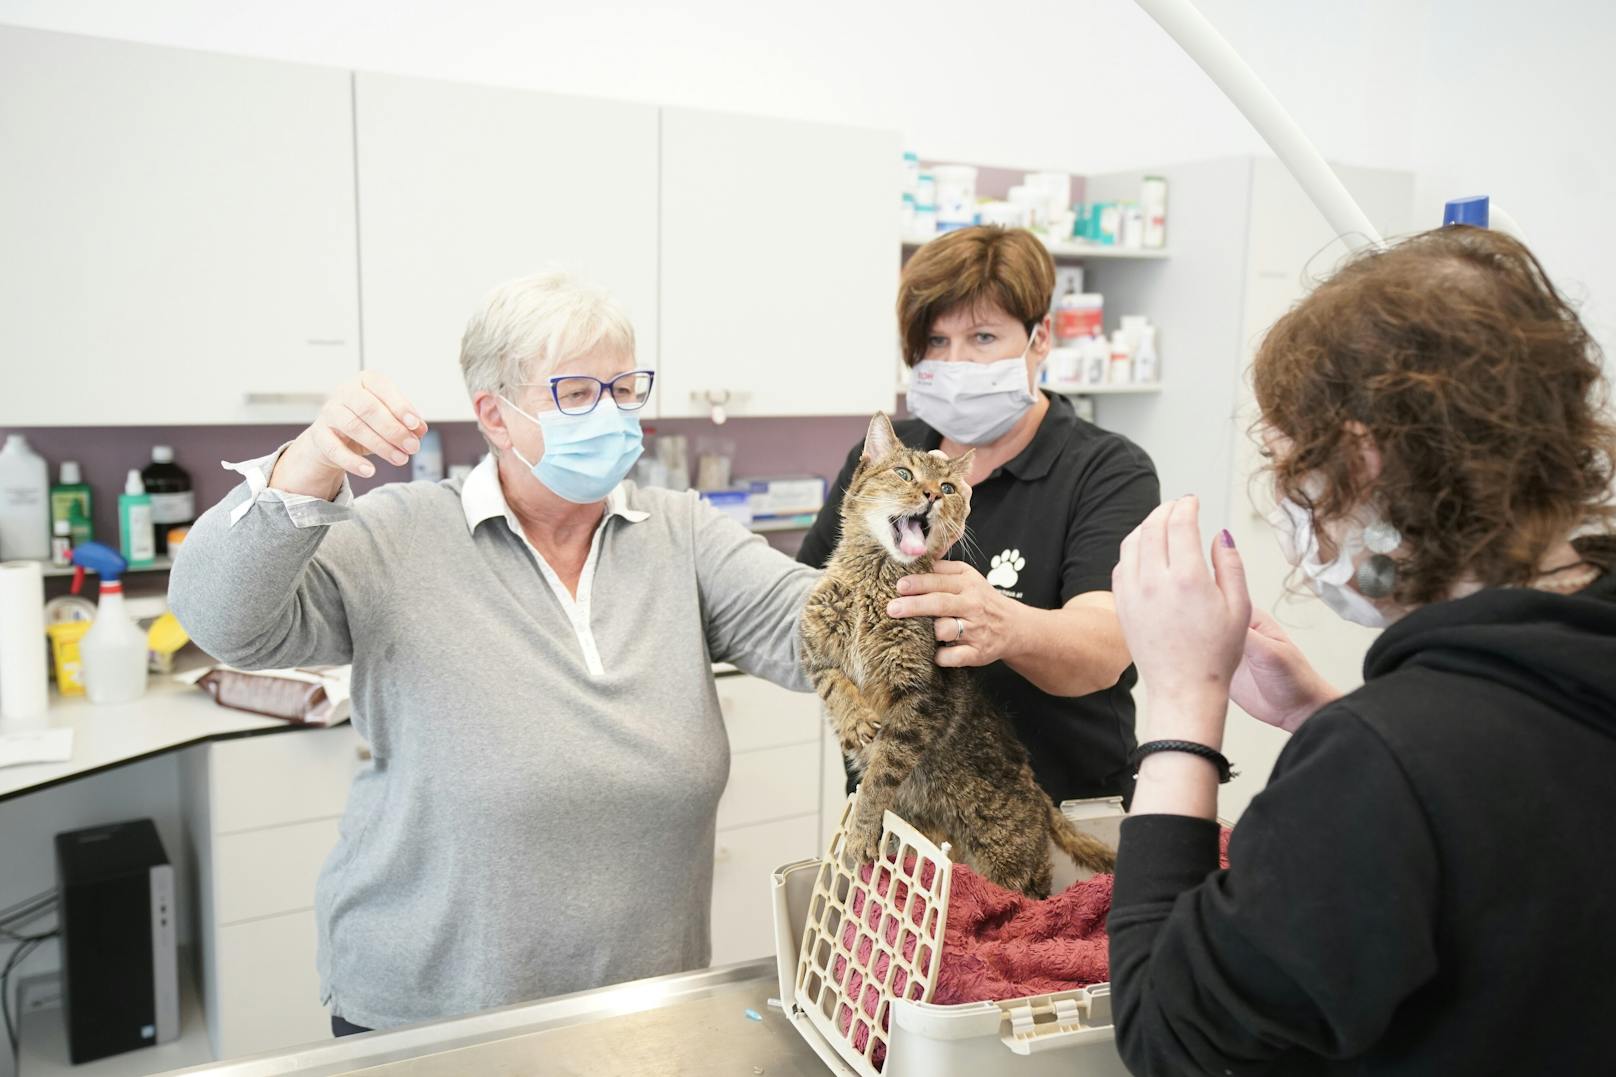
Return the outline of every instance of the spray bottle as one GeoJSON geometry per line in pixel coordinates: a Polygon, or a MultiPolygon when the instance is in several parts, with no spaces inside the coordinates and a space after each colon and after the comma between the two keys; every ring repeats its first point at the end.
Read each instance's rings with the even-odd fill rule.
{"type": "Polygon", "coordinates": [[[141,697],[146,690],[148,657],[147,636],[126,613],[121,578],[127,567],[125,559],[115,551],[99,543],[89,542],[73,550],[72,560],[76,567],[72,589],[75,594],[80,591],[86,571],[94,571],[100,578],[100,597],[95,619],[79,644],[85,690],[91,702],[99,704],[125,703],[141,697]]]}

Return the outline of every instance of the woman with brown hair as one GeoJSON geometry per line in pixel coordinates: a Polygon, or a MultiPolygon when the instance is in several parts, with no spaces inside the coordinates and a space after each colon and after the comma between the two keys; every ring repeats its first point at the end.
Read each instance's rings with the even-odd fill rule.
{"type": "MultiPolygon", "coordinates": [[[[1041,241],[1027,231],[977,226],[947,234],[924,245],[906,264],[900,282],[897,311],[904,358],[912,369],[908,405],[913,418],[893,424],[904,445],[956,455],[975,448],[969,540],[926,574],[904,577],[888,612],[894,617],[933,617],[940,666],[983,666],[982,685],[1010,714],[1041,785],[1055,800],[1124,793],[1129,789],[1127,759],[1134,746],[1133,672],[1109,591],[1120,542],[1160,501],[1151,459],[1130,441],[1078,418],[1069,400],[1037,390],[1037,373],[1050,349],[1049,311],[1055,279],[1053,260],[1041,241]]],[[[855,444],[828,500],[799,551],[799,560],[822,567],[837,543],[840,504],[862,450],[855,444]]]]}
{"type": "Polygon", "coordinates": [[[1497,232],[1453,226],[1356,259],[1280,319],[1258,350],[1253,373],[1282,532],[1305,579],[1341,615],[1388,628],[1366,655],[1364,686],[1344,697],[1327,686],[1270,621],[1253,618],[1240,560],[1225,530],[1204,560],[1193,498],[1161,506],[1123,545],[1115,581],[1118,612],[1151,699],[1150,742],[1143,745],[1131,817],[1124,822],[1110,924],[1112,985],[1120,1051],[1135,1074],[1616,1073],[1616,1044],[1601,1026],[1616,1006],[1616,923],[1609,898],[1616,866],[1616,581],[1610,495],[1615,445],[1598,347],[1527,248],[1497,232]],[[1240,818],[1219,871],[1215,788],[1229,768],[1219,751],[1230,698],[1257,718],[1294,731],[1264,790],[1240,818]]]}

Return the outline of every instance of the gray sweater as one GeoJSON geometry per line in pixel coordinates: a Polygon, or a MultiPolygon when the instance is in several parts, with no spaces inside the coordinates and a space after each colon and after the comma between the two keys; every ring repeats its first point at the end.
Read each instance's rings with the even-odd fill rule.
{"type": "Polygon", "coordinates": [[[250,478],[195,523],[171,574],[171,606],[204,651],[246,669],[352,662],[353,722],[374,753],[353,783],[337,846],[323,866],[316,897],[323,1002],[352,1023],[386,1027],[704,966],[710,959],[709,917],[716,806],[727,780],[730,754],[709,663],[722,660],[792,689],[808,690],[796,656],[798,615],[816,576],[692,495],[619,486],[599,528],[573,604],[516,527],[488,463],[465,482],[395,484],[331,503],[261,489],[274,457],[235,466],[250,478]]]}

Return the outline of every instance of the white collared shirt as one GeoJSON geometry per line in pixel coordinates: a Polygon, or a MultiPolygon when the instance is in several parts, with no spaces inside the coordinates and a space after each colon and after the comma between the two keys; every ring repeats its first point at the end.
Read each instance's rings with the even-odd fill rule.
{"type": "Polygon", "coordinates": [[[615,515],[630,523],[641,523],[650,517],[646,511],[628,508],[621,483],[607,495],[605,512],[591,539],[590,549],[578,580],[576,597],[570,593],[556,572],[529,539],[504,495],[496,459],[492,454],[486,454],[463,483],[461,500],[468,528],[474,533],[480,524],[490,519],[500,518],[531,554],[543,577],[567,615],[591,674],[598,676],[604,673],[604,667],[592,632],[590,616],[590,595],[605,523],[615,515]]]}

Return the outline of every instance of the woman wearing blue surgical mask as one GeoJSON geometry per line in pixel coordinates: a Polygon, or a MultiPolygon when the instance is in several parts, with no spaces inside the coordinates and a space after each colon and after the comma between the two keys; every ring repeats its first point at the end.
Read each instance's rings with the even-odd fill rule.
{"type": "MultiPolygon", "coordinates": [[[[1068,399],[1038,390],[1038,370],[1050,351],[1050,306],[1055,280],[1054,264],[1045,246],[1028,231],[980,227],[951,232],[924,245],[905,265],[896,309],[904,356],[911,369],[907,406],[912,417],[894,424],[904,443],[953,455],[975,448],[968,538],[931,572],[902,579],[891,616],[934,618],[938,665],[982,667],[981,681],[1011,715],[1040,783],[1055,800],[1127,793],[1131,783],[1127,760],[1135,744],[1132,668],[1110,596],[1110,574],[1121,541],[1160,501],[1153,463],[1139,447],[1078,417],[1068,399]]],[[[855,444],[825,506],[799,551],[799,560],[822,566],[836,544],[840,502],[861,452],[855,444]]]]}
{"type": "Polygon", "coordinates": [[[196,524],[171,576],[171,605],[209,654],[246,669],[352,662],[353,721],[374,757],[355,777],[337,845],[323,868],[315,896],[321,987],[337,1034],[435,1019],[707,964],[716,809],[728,775],[728,744],[710,667],[721,660],[795,690],[809,690],[797,657],[798,616],[816,576],[694,496],[620,483],[641,451],[639,416],[655,380],[636,360],[632,326],[607,295],[554,273],[512,281],[492,291],[465,330],[459,363],[489,454],[464,480],[386,485],[354,498],[346,475],[373,476],[372,455],[399,465],[418,449],[427,424],[387,377],[370,371],[336,391],[312,425],[282,449],[233,467],[245,480],[196,524]]]}

